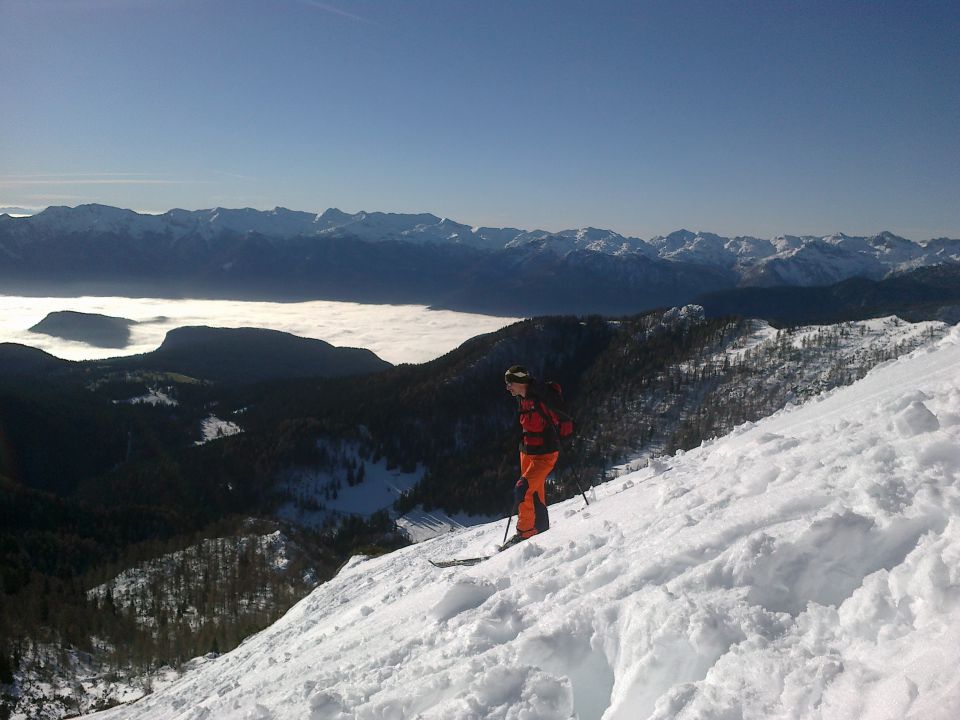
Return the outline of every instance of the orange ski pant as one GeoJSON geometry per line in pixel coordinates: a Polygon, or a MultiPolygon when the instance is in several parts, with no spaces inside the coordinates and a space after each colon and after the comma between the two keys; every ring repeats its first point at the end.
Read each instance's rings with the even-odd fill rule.
{"type": "Polygon", "coordinates": [[[549,520],[545,497],[545,483],[547,477],[553,469],[558,459],[558,452],[540,455],[531,455],[521,452],[520,457],[521,476],[515,487],[515,499],[517,506],[517,533],[523,537],[528,538],[549,528],[549,520]]]}

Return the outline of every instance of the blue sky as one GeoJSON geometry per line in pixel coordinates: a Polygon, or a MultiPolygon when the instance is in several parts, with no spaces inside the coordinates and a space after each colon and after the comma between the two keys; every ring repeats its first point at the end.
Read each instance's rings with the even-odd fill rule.
{"type": "Polygon", "coordinates": [[[887,229],[915,240],[960,233],[960,2],[617,2],[258,0],[0,0],[0,67],[5,87],[0,104],[0,207],[97,202],[145,211],[231,207],[430,212],[469,224],[557,230],[588,225],[646,238],[683,227],[732,235],[872,233],[887,229]]]}

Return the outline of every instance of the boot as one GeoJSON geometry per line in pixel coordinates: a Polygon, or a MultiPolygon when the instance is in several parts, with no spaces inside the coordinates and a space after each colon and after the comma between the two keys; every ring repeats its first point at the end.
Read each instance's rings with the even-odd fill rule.
{"type": "Polygon", "coordinates": [[[519,543],[526,539],[525,537],[518,533],[516,533],[510,538],[500,547],[500,552],[519,543]]]}

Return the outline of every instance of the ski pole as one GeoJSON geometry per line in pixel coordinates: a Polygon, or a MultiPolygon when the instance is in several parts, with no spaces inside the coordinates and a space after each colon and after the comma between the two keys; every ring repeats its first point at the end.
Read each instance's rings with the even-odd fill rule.
{"type": "Polygon", "coordinates": [[[502,544],[506,542],[513,516],[513,512],[511,512],[505,531],[503,542],[502,544]]]}
{"type": "Polygon", "coordinates": [[[575,474],[572,468],[568,476],[572,477],[587,506],[591,505],[584,491],[580,482],[580,476],[582,471],[578,467],[578,470],[575,474]]]}
{"type": "Polygon", "coordinates": [[[519,502],[514,498],[511,504],[511,511],[505,531],[504,539],[504,543],[506,542],[512,520],[514,515],[518,513],[519,509],[519,502]]]}
{"type": "Polygon", "coordinates": [[[578,478],[574,478],[576,484],[584,499],[587,506],[591,505],[581,485],[578,478]]]}

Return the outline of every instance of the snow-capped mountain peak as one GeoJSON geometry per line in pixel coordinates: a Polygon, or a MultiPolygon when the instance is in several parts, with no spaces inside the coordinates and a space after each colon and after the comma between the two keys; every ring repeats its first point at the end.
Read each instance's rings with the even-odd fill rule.
{"type": "Polygon", "coordinates": [[[123,234],[138,238],[149,232],[157,232],[164,223],[158,216],[141,214],[132,211],[99,204],[85,204],[73,208],[64,206],[52,206],[33,216],[18,219],[18,224],[27,225],[44,234],[94,233],[113,234],[123,234]]]}
{"type": "Polygon", "coordinates": [[[539,247],[562,256],[580,249],[610,255],[619,255],[635,252],[647,255],[655,254],[648,244],[637,238],[629,238],[610,230],[588,227],[584,228],[567,230],[554,233],[542,230],[521,233],[505,245],[509,248],[522,247],[535,242],[539,247]]]}

